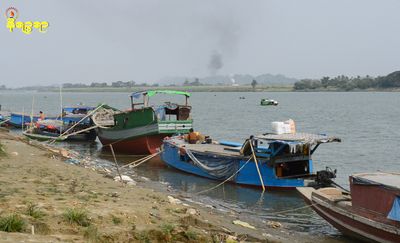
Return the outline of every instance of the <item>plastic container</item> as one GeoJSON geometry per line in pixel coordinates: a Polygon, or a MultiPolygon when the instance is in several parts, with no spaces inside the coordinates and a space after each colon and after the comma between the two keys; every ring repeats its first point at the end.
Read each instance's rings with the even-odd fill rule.
{"type": "Polygon", "coordinates": [[[272,132],[275,134],[283,134],[287,131],[286,130],[284,122],[283,122],[276,121],[271,123],[272,128],[272,132]]]}
{"type": "Polygon", "coordinates": [[[296,128],[294,120],[290,119],[288,120],[283,122],[277,121],[271,123],[272,127],[272,133],[280,135],[281,134],[292,134],[296,133],[296,128]]]}
{"type": "Polygon", "coordinates": [[[292,134],[296,133],[296,128],[294,120],[290,119],[284,122],[286,126],[289,126],[287,127],[286,128],[286,133],[290,133],[292,134]]]}

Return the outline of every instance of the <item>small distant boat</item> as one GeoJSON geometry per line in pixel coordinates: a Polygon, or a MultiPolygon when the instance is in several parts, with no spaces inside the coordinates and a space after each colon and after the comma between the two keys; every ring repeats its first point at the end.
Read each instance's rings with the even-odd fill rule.
{"type": "Polygon", "coordinates": [[[362,240],[380,242],[400,242],[400,173],[391,173],[377,172],[375,173],[367,173],[357,174],[350,176],[350,192],[346,192],[345,190],[332,187],[318,189],[310,188],[298,188],[297,190],[301,193],[305,200],[317,213],[345,235],[362,240]]]}
{"type": "Polygon", "coordinates": [[[313,170],[313,166],[312,155],[321,143],[336,142],[340,142],[339,138],[322,135],[318,135],[302,133],[295,134],[285,134],[279,135],[269,134],[257,136],[247,140],[243,144],[231,142],[221,141],[213,144],[209,138],[208,143],[194,144],[188,143],[183,136],[175,136],[164,140],[161,158],[167,165],[182,171],[204,177],[216,180],[228,180],[234,183],[252,186],[264,186],[270,189],[282,188],[287,189],[291,188],[315,185],[315,181],[316,175],[313,170]]]}
{"type": "Polygon", "coordinates": [[[97,132],[100,142],[105,146],[112,144],[115,151],[132,154],[143,155],[156,153],[161,145],[164,137],[179,133],[188,133],[192,127],[191,108],[188,103],[188,99],[191,93],[181,91],[167,90],[149,90],[131,94],[131,109],[126,111],[121,111],[111,107],[103,107],[94,113],[92,117],[93,122],[98,126],[97,132]],[[177,95],[181,95],[185,97],[185,104],[178,104],[169,102],[156,106],[149,105],[149,98],[158,94],[177,95]]]}
{"type": "Polygon", "coordinates": [[[273,106],[277,106],[278,104],[279,103],[275,100],[271,99],[261,99],[260,105],[264,106],[268,106],[272,105],[273,106]]]}
{"type": "Polygon", "coordinates": [[[240,97],[238,98],[240,99],[247,99],[243,96],[242,96],[240,97]]]}

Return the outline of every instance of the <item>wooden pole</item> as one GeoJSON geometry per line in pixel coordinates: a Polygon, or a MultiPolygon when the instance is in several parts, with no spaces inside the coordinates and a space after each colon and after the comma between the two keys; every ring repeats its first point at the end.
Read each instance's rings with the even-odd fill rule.
{"type": "Polygon", "coordinates": [[[109,145],[114,159],[115,164],[116,164],[117,171],[120,178],[121,183],[123,183],[122,177],[120,173],[119,166],[117,162],[117,161],[113,148],[112,144],[109,145]]]}
{"type": "Polygon", "coordinates": [[[22,119],[22,131],[24,131],[24,108],[23,106],[22,119]]]}
{"type": "Polygon", "coordinates": [[[30,127],[31,129],[33,127],[33,123],[34,109],[34,96],[33,94],[32,101],[32,106],[30,120],[31,118],[30,127]]]}
{"type": "Polygon", "coordinates": [[[252,152],[256,167],[261,183],[262,184],[263,192],[265,191],[265,188],[261,173],[259,169],[258,163],[254,149],[253,150],[252,140],[249,140],[250,144],[250,145],[252,152]]]}
{"type": "Polygon", "coordinates": [[[60,115],[61,117],[62,125],[60,129],[60,136],[61,136],[64,125],[63,127],[63,106],[62,91],[62,85],[60,85],[60,101],[61,115],[60,115]]]}

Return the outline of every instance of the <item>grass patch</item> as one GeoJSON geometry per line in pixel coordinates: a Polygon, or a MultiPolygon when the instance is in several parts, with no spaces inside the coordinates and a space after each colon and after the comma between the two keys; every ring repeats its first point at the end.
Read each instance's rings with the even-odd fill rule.
{"type": "Polygon", "coordinates": [[[112,222],[116,225],[118,225],[122,223],[122,219],[116,216],[112,215],[111,218],[112,216],[112,222]]]}
{"type": "Polygon", "coordinates": [[[47,224],[43,222],[37,221],[38,222],[33,222],[33,225],[35,230],[35,234],[46,235],[50,234],[51,233],[51,229],[50,228],[47,224]]]}
{"type": "Polygon", "coordinates": [[[15,214],[11,214],[11,215],[3,217],[0,218],[0,231],[11,232],[22,232],[23,228],[24,230],[25,222],[19,215],[15,214]]]}
{"type": "Polygon", "coordinates": [[[86,211],[82,209],[70,208],[66,210],[63,215],[65,220],[69,222],[71,224],[75,223],[75,224],[86,227],[90,225],[90,220],[88,216],[86,211]]]}
{"type": "Polygon", "coordinates": [[[196,232],[189,230],[187,231],[184,232],[184,233],[188,240],[192,241],[196,241],[198,238],[198,236],[196,232]]]}
{"type": "Polygon", "coordinates": [[[98,228],[96,226],[92,225],[91,225],[85,229],[84,232],[84,238],[87,239],[88,242],[99,242],[100,236],[99,238],[98,228]]]}
{"type": "Polygon", "coordinates": [[[38,208],[36,204],[32,203],[28,203],[26,214],[36,219],[38,219],[43,218],[46,214],[38,208]]]}
{"type": "Polygon", "coordinates": [[[175,226],[171,224],[162,224],[161,227],[162,232],[167,235],[171,235],[173,231],[175,228],[175,226]]]}
{"type": "Polygon", "coordinates": [[[143,231],[143,232],[138,233],[136,236],[140,243],[141,242],[145,243],[149,243],[151,242],[150,240],[149,233],[147,231],[143,231]]]}

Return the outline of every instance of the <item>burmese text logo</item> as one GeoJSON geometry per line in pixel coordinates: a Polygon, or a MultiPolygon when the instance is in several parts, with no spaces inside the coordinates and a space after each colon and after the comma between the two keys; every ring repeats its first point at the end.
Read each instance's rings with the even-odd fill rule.
{"type": "Polygon", "coordinates": [[[21,29],[22,32],[28,35],[32,33],[33,29],[37,29],[40,33],[46,33],[49,26],[49,23],[46,21],[25,21],[27,22],[17,21],[17,20],[19,16],[19,12],[16,8],[12,7],[10,7],[6,9],[5,15],[7,19],[7,24],[6,26],[9,31],[12,32],[16,29],[21,29]]]}

